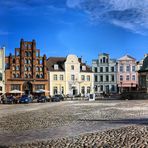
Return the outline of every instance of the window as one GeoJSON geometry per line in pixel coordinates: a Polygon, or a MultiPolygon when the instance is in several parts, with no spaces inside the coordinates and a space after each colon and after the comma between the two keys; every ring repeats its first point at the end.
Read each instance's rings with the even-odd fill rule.
{"type": "Polygon", "coordinates": [[[84,81],[85,80],[85,76],[83,75],[81,75],[81,80],[84,81]]]}
{"type": "Polygon", "coordinates": [[[111,75],[111,81],[114,81],[114,75],[111,75]]]}
{"type": "Polygon", "coordinates": [[[120,81],[123,81],[123,77],[124,76],[120,75],[120,81]]]}
{"type": "Polygon", "coordinates": [[[3,77],[2,78],[2,73],[0,73],[0,81],[2,81],[3,77]]]}
{"type": "Polygon", "coordinates": [[[13,65],[12,70],[15,70],[15,66],[14,67],[13,65]]]}
{"type": "Polygon", "coordinates": [[[54,64],[54,70],[58,70],[59,68],[58,64],[54,64]]]}
{"type": "Polygon", "coordinates": [[[75,75],[71,75],[71,80],[74,81],[75,79],[75,75]]]}
{"type": "Polygon", "coordinates": [[[35,90],[44,89],[45,89],[45,85],[43,84],[38,84],[36,85],[35,86],[35,90]]]}
{"type": "Polygon", "coordinates": [[[43,74],[40,74],[40,78],[43,78],[43,74]]]}
{"type": "Polygon", "coordinates": [[[53,93],[54,95],[58,93],[58,91],[57,87],[54,87],[53,89],[53,93]]]}
{"type": "Polygon", "coordinates": [[[90,76],[88,74],[87,79],[87,81],[90,81],[90,76]]]}
{"type": "Polygon", "coordinates": [[[40,66],[40,72],[44,71],[43,70],[42,66],[41,68],[40,66]]]}
{"type": "Polygon", "coordinates": [[[97,85],[95,85],[95,86],[95,90],[97,93],[98,89],[97,85]]]}
{"type": "Polygon", "coordinates": [[[29,75],[25,74],[25,78],[28,78],[28,76],[29,75]]]}
{"type": "Polygon", "coordinates": [[[16,74],[16,78],[19,78],[19,74],[16,74]]]}
{"type": "Polygon", "coordinates": [[[130,65],[126,66],[126,72],[130,72],[130,66],[128,66],[130,65]]]}
{"type": "Polygon", "coordinates": [[[106,58],[104,56],[103,58],[103,63],[107,62],[106,61],[106,58]]]}
{"type": "Polygon", "coordinates": [[[81,87],[81,93],[84,94],[85,94],[85,87],[83,87],[85,86],[81,87]]]}
{"type": "Polygon", "coordinates": [[[94,72],[97,72],[97,67],[94,67],[94,72]]]}
{"type": "Polygon", "coordinates": [[[28,71],[31,71],[31,67],[28,67],[28,71]]]}
{"type": "Polygon", "coordinates": [[[55,80],[57,80],[57,75],[54,75],[53,80],[57,81],[55,80]]]}
{"type": "Polygon", "coordinates": [[[111,91],[115,91],[115,86],[113,84],[111,87],[111,91]]]}
{"type": "Polygon", "coordinates": [[[130,80],[130,76],[128,74],[126,77],[127,82],[128,81],[130,80]]]}
{"type": "Polygon", "coordinates": [[[135,72],[136,70],[135,66],[132,66],[132,72],[135,72]]]}
{"type": "Polygon", "coordinates": [[[100,72],[103,72],[103,67],[100,67],[100,72]]]}
{"type": "Polygon", "coordinates": [[[87,87],[87,93],[91,94],[90,93],[90,87],[87,87]]]}
{"type": "Polygon", "coordinates": [[[64,87],[62,85],[61,89],[61,93],[64,94],[64,87]]]}
{"type": "Polygon", "coordinates": [[[37,73],[36,78],[40,78],[40,75],[38,74],[37,73]]]}
{"type": "Polygon", "coordinates": [[[13,74],[13,78],[16,78],[16,74],[13,74]]]}
{"type": "Polygon", "coordinates": [[[109,80],[109,76],[107,74],[106,76],[106,82],[110,81],[109,80]]]}
{"type": "Polygon", "coordinates": [[[108,61],[108,57],[106,60],[106,63],[108,63],[109,59],[108,61]]]}
{"type": "Polygon", "coordinates": [[[12,84],[11,86],[11,90],[20,90],[20,85],[18,84],[12,84]]]}
{"type": "Polygon", "coordinates": [[[60,75],[60,80],[63,81],[64,79],[63,75],[60,75]]]}
{"type": "Polygon", "coordinates": [[[106,72],[110,71],[109,70],[107,66],[106,68],[106,72]]]}
{"type": "Polygon", "coordinates": [[[111,72],[114,72],[115,71],[113,66],[112,68],[111,66],[111,72]]]}
{"type": "Polygon", "coordinates": [[[36,67],[36,71],[39,71],[39,67],[36,67]]]}
{"type": "Polygon", "coordinates": [[[102,63],[102,59],[100,59],[100,63],[102,63]]]}
{"type": "Polygon", "coordinates": [[[33,76],[30,74],[29,73],[28,78],[31,78],[33,76]]]}
{"type": "Polygon", "coordinates": [[[95,77],[95,82],[98,82],[98,78],[96,74],[95,76],[94,79],[95,77]]]}
{"type": "Polygon", "coordinates": [[[0,91],[4,90],[3,89],[1,85],[0,87],[0,91]]]}
{"type": "Polygon", "coordinates": [[[100,91],[103,91],[103,85],[100,86],[100,91]]]}
{"type": "Polygon", "coordinates": [[[85,71],[86,70],[86,66],[82,66],[82,70],[85,71]]]}
{"type": "Polygon", "coordinates": [[[26,60],[25,58],[25,64],[29,63],[28,62],[27,58],[26,60]]]}
{"type": "Polygon", "coordinates": [[[36,51],[36,57],[39,57],[39,53],[40,52],[36,51]]]}
{"type": "Polygon", "coordinates": [[[25,55],[26,56],[28,56],[28,52],[26,50],[25,55]]]}
{"type": "Polygon", "coordinates": [[[121,65],[120,68],[120,72],[123,72],[123,65],[121,65]]]}
{"type": "Polygon", "coordinates": [[[19,66],[16,66],[16,70],[18,71],[19,70],[19,66]]]}
{"type": "Polygon", "coordinates": [[[100,81],[103,82],[103,75],[100,76],[100,81]]]}
{"type": "Polygon", "coordinates": [[[74,65],[71,65],[71,70],[74,70],[74,65]]]}
{"type": "Polygon", "coordinates": [[[29,64],[31,64],[31,60],[29,58],[28,63],[29,64]]]}
{"type": "Polygon", "coordinates": [[[27,67],[25,66],[24,70],[27,71],[27,67]]]}
{"type": "Polygon", "coordinates": [[[132,80],[135,81],[136,79],[135,75],[132,75],[132,80]]]}

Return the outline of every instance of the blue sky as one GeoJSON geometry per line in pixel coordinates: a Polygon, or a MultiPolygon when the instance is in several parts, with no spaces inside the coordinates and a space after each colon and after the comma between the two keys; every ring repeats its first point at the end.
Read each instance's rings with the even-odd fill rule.
{"type": "Polygon", "coordinates": [[[6,45],[6,52],[7,56],[10,52],[14,53],[14,48],[19,47],[20,38],[24,38],[24,40],[29,41],[35,39],[37,43],[37,48],[41,49],[42,54],[46,53],[47,57],[54,56],[66,56],[69,54],[75,54],[80,57],[81,55],[88,64],[91,64],[91,60],[97,58],[99,53],[105,52],[110,54],[112,58],[118,58],[126,54],[128,54],[134,57],[138,60],[142,59],[145,53],[148,53],[148,1],[146,0],[141,1],[137,0],[68,0],[28,0],[30,1],[22,0],[6,0],[4,1],[0,1],[1,10],[0,13],[1,24],[0,22],[0,46],[6,45]]]}

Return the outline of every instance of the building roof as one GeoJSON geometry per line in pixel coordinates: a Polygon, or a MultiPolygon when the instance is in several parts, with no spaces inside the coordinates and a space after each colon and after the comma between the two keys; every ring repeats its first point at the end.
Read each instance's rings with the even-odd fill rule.
{"type": "Polygon", "coordinates": [[[136,59],[128,55],[126,55],[118,59],[119,61],[122,60],[120,61],[125,60],[136,60],[136,59]]]}
{"type": "Polygon", "coordinates": [[[144,60],[143,63],[141,71],[140,69],[139,72],[147,72],[148,70],[148,55],[147,55],[144,60]]]}
{"type": "MultiPolygon", "coordinates": [[[[49,57],[47,60],[47,70],[50,71],[65,71],[65,67],[66,57],[49,57]],[[54,67],[55,64],[59,65],[58,66],[58,70],[55,70],[54,67]]],[[[91,67],[82,62],[81,58],[78,58],[78,60],[80,63],[80,71],[83,72],[92,72],[91,67]],[[82,66],[86,66],[86,70],[82,70],[82,66]]]]}

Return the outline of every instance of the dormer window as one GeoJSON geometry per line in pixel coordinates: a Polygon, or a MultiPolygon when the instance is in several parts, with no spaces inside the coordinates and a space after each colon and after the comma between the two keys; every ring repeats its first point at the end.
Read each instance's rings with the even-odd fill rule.
{"type": "Polygon", "coordinates": [[[74,65],[71,65],[71,70],[74,70],[74,65]]]}
{"type": "Polygon", "coordinates": [[[58,64],[54,64],[54,70],[58,70],[59,68],[58,64]]]}
{"type": "Polygon", "coordinates": [[[86,66],[82,66],[82,70],[85,71],[86,71],[86,66]]]}

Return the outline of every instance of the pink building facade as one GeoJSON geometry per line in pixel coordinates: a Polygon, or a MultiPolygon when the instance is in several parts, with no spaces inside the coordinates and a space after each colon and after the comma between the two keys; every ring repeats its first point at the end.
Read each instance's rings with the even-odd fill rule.
{"type": "Polygon", "coordinates": [[[128,91],[132,91],[137,90],[138,84],[138,74],[136,70],[136,59],[128,55],[126,55],[124,56],[119,59],[118,58],[117,73],[117,80],[118,90],[119,92],[128,91]]]}

